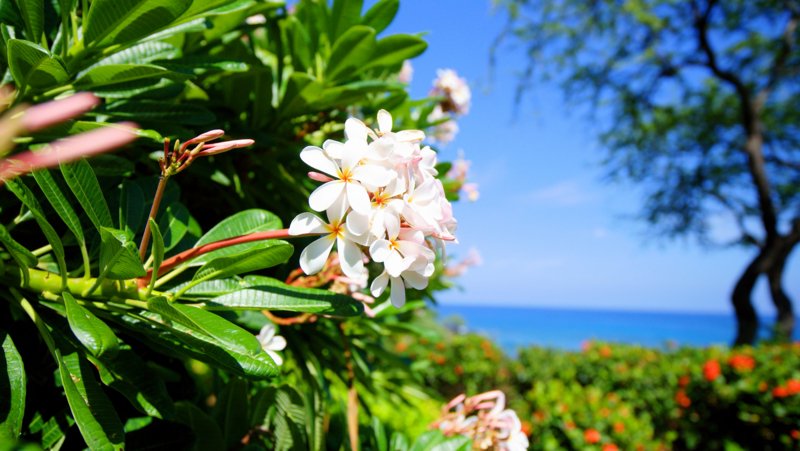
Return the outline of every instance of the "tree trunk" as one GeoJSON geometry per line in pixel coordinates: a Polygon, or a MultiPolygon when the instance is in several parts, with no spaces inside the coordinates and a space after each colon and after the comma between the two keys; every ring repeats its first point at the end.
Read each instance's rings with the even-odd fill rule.
{"type": "Polygon", "coordinates": [[[776,338],[785,341],[791,339],[795,324],[795,318],[791,300],[784,290],[782,284],[782,279],[786,261],[794,246],[793,244],[789,244],[782,247],[772,264],[767,268],[766,273],[769,283],[770,292],[773,303],[777,310],[778,315],[774,330],[776,338]]]}
{"type": "Polygon", "coordinates": [[[763,257],[763,252],[759,252],[759,254],[753,259],[739,278],[734,288],[732,295],[732,303],[735,311],[737,322],[737,334],[734,343],[735,346],[748,344],[752,344],[756,341],[758,326],[758,318],[751,301],[751,295],[759,274],[760,276],[763,257]]]}

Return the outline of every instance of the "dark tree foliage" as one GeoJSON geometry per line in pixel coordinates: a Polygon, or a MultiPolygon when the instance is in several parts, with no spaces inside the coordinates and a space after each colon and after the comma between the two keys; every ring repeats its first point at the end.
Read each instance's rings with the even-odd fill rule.
{"type": "Polygon", "coordinates": [[[670,237],[693,236],[705,243],[721,244],[710,238],[711,221],[728,217],[739,232],[731,244],[753,248],[753,257],[737,281],[731,297],[739,324],[735,343],[753,343],[759,322],[750,297],[758,277],[766,275],[778,314],[777,333],[790,334],[795,324],[791,301],[781,285],[785,264],[800,238],[800,82],[800,53],[797,46],[800,3],[789,1],[749,0],[718,1],[622,0],[502,0],[501,5],[509,13],[509,26],[499,42],[515,41],[524,44],[530,63],[520,83],[520,96],[538,77],[552,77],[561,83],[568,98],[582,105],[591,105],[599,124],[601,142],[608,152],[604,161],[610,179],[637,183],[645,190],[641,216],[660,234],[670,237]]]}

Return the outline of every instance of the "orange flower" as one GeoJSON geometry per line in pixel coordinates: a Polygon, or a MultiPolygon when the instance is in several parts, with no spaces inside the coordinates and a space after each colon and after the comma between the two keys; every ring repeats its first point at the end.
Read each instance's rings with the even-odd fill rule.
{"type": "Polygon", "coordinates": [[[602,451],[618,451],[618,447],[614,444],[613,444],[610,443],[603,446],[602,451]]]}
{"type": "Polygon", "coordinates": [[[685,387],[689,384],[691,380],[689,375],[684,375],[680,377],[678,381],[678,385],[681,387],[685,387]]]}
{"type": "Polygon", "coordinates": [[[773,388],[772,394],[774,398],[783,398],[789,396],[790,394],[786,387],[780,386],[773,388]]]}
{"type": "Polygon", "coordinates": [[[795,429],[790,432],[791,437],[796,440],[800,440],[800,430],[796,429],[795,429]]]}
{"type": "Polygon", "coordinates": [[[464,371],[463,367],[459,364],[454,367],[454,373],[458,376],[459,376],[463,375],[464,371]]]}
{"type": "Polygon", "coordinates": [[[612,353],[611,349],[608,345],[604,345],[599,349],[599,353],[601,357],[606,358],[610,357],[612,353]]]}
{"type": "Polygon", "coordinates": [[[440,342],[438,342],[435,346],[436,349],[440,351],[443,351],[445,348],[446,347],[444,343],[440,342]]]}
{"type": "Polygon", "coordinates": [[[786,386],[787,390],[790,395],[794,395],[800,393],[800,380],[796,379],[789,379],[791,380],[787,381],[786,386]]]}
{"type": "Polygon", "coordinates": [[[704,365],[703,370],[704,376],[706,380],[710,382],[714,381],[718,377],[719,377],[721,373],[721,369],[718,361],[714,360],[708,360],[704,365]]]}
{"type": "Polygon", "coordinates": [[[409,347],[408,343],[404,342],[397,342],[395,346],[395,351],[399,353],[405,352],[408,348],[409,347]]]}
{"type": "Polygon", "coordinates": [[[584,430],[584,438],[586,442],[590,444],[594,444],[600,442],[601,438],[601,436],[600,432],[595,429],[591,429],[584,430]]]}
{"type": "Polygon", "coordinates": [[[445,356],[439,355],[434,355],[433,357],[433,361],[438,365],[443,365],[446,363],[446,359],[445,356]]]}
{"type": "Polygon", "coordinates": [[[728,361],[729,365],[737,371],[748,371],[752,370],[755,366],[755,360],[750,356],[742,354],[735,354],[728,361]]]}
{"type": "Polygon", "coordinates": [[[625,427],[624,423],[620,422],[616,422],[615,424],[614,422],[613,428],[616,433],[621,434],[625,431],[625,427]]]}
{"type": "Polygon", "coordinates": [[[532,432],[532,425],[530,422],[526,421],[521,421],[521,428],[522,432],[527,436],[530,436],[532,432]]]}
{"type": "Polygon", "coordinates": [[[683,389],[677,391],[675,396],[675,400],[678,405],[683,408],[688,408],[691,404],[691,400],[687,395],[683,389]]]}
{"type": "Polygon", "coordinates": [[[604,407],[603,407],[598,412],[601,417],[605,418],[609,416],[611,412],[610,411],[608,408],[604,407]]]}

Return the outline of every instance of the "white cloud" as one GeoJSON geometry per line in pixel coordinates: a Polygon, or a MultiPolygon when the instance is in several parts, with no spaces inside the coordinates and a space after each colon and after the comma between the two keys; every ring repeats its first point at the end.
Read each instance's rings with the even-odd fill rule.
{"type": "Polygon", "coordinates": [[[526,197],[533,202],[539,204],[545,204],[561,206],[571,206],[583,204],[593,199],[593,195],[585,190],[579,183],[573,180],[566,180],[533,191],[526,197]]]}

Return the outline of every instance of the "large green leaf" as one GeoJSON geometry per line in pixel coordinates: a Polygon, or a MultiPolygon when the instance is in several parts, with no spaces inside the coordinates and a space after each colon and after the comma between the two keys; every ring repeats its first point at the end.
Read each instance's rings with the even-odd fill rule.
{"type": "Polygon", "coordinates": [[[277,240],[260,241],[257,246],[242,252],[214,259],[202,266],[194,275],[193,282],[199,282],[212,279],[224,278],[267,268],[283,263],[289,259],[293,252],[293,246],[285,241],[277,240]]]}
{"type": "Polygon", "coordinates": [[[183,204],[177,203],[170,204],[162,215],[159,221],[159,227],[162,233],[164,249],[168,251],[176,246],[184,237],[188,231],[190,220],[190,216],[189,212],[183,204]]]}
{"type": "Polygon", "coordinates": [[[101,226],[100,231],[101,240],[100,263],[101,276],[117,280],[134,278],[144,276],[146,272],[140,260],[137,247],[131,234],[125,231],[101,226]]]}
{"type": "MultiPolygon", "coordinates": [[[[237,213],[223,220],[203,235],[196,243],[195,247],[230,238],[246,235],[256,232],[281,229],[283,225],[279,217],[268,211],[259,209],[249,209],[237,213]]],[[[238,245],[232,246],[221,249],[199,256],[190,263],[194,265],[200,265],[208,262],[216,258],[239,253],[245,250],[253,248],[258,243],[245,243],[238,245]]]]}
{"type": "Polygon", "coordinates": [[[16,0],[17,5],[25,23],[28,40],[34,42],[40,42],[44,25],[44,4],[43,0],[16,0]]]}
{"type": "Polygon", "coordinates": [[[22,359],[9,335],[0,329],[0,340],[2,344],[2,353],[0,353],[0,442],[7,440],[13,443],[20,436],[25,409],[26,387],[26,375],[22,359]]]}
{"type": "Polygon", "coordinates": [[[119,224],[120,228],[129,232],[134,235],[139,231],[145,219],[145,199],[143,191],[138,184],[128,181],[124,181],[120,193],[119,218],[119,224]]]}
{"type": "Polygon", "coordinates": [[[339,80],[350,77],[361,70],[361,66],[365,65],[374,54],[376,46],[374,29],[361,25],[357,25],[350,28],[336,40],[329,56],[325,74],[325,79],[328,84],[334,83],[339,80]]]}
{"type": "Polygon", "coordinates": [[[361,19],[361,12],[363,5],[363,0],[334,0],[331,11],[330,22],[330,36],[334,40],[341,36],[353,26],[359,23],[361,19]]]}
{"type": "Polygon", "coordinates": [[[400,34],[386,37],[377,42],[374,56],[362,69],[367,69],[375,67],[400,65],[403,61],[417,56],[423,53],[427,47],[426,41],[419,37],[411,35],[400,34]]]}
{"type": "Polygon", "coordinates": [[[371,27],[378,33],[382,32],[393,20],[399,9],[399,0],[379,0],[366,12],[361,21],[361,24],[371,27]]]}
{"type": "Polygon", "coordinates": [[[263,352],[260,344],[254,335],[225,319],[213,313],[208,312],[201,309],[167,301],[163,296],[151,298],[148,302],[148,308],[152,311],[157,313],[166,319],[176,322],[190,329],[208,336],[224,344],[231,350],[244,354],[257,355],[263,352]]]}
{"type": "Polygon", "coordinates": [[[281,116],[287,118],[309,113],[308,108],[309,104],[316,100],[322,91],[323,86],[307,74],[296,72],[290,75],[286,83],[286,87],[278,108],[281,116]]]}
{"type": "Polygon", "coordinates": [[[74,335],[92,355],[99,356],[106,354],[112,356],[118,351],[119,341],[115,334],[107,324],[98,318],[90,311],[77,303],[74,297],[70,293],[65,291],[62,294],[66,311],[67,320],[74,335]]]}
{"type": "Polygon", "coordinates": [[[120,51],[116,52],[101,60],[79,73],[77,77],[81,77],[84,74],[98,67],[107,65],[128,64],[147,64],[160,59],[167,60],[177,58],[181,53],[180,49],[169,43],[158,41],[149,41],[140,43],[120,51]]]}
{"type": "Polygon", "coordinates": [[[33,172],[32,174],[45,197],[64,223],[72,233],[85,253],[85,238],[79,218],[66,197],[57,184],[50,171],[47,169],[33,172]]]}
{"type": "Polygon", "coordinates": [[[95,88],[121,84],[144,80],[156,80],[161,78],[178,76],[179,75],[163,67],[150,64],[108,64],[94,67],[81,74],[74,84],[77,89],[91,90],[95,88]]]}
{"type": "Polygon", "coordinates": [[[29,86],[37,90],[59,86],[68,80],[69,76],[63,65],[56,59],[52,57],[47,50],[33,43],[18,39],[10,39],[7,44],[8,64],[11,74],[19,86],[29,86]]]}
{"type": "Polygon", "coordinates": [[[245,277],[244,281],[249,287],[220,295],[206,302],[205,306],[210,309],[237,310],[279,310],[330,314],[340,316],[354,316],[363,313],[363,305],[351,297],[325,290],[291,286],[269,277],[252,275],[245,277]]]}
{"type": "Polygon", "coordinates": [[[123,100],[108,105],[101,111],[110,116],[125,119],[135,120],[139,122],[157,122],[162,126],[164,122],[185,125],[202,125],[210,123],[215,120],[214,114],[206,108],[198,105],[188,104],[176,104],[167,102],[146,100],[123,100]]]}
{"type": "Polygon", "coordinates": [[[103,227],[113,227],[110,211],[96,177],[91,167],[87,161],[83,159],[66,165],[62,164],[60,167],[63,175],[68,185],[80,204],[95,227],[99,230],[103,227]]]}
{"type": "Polygon", "coordinates": [[[113,44],[122,44],[142,38],[170,25],[185,12],[192,2],[191,0],[94,0],[87,15],[84,27],[84,40],[87,47],[107,46],[113,44]]]}
{"type": "MultiPolygon", "coordinates": [[[[20,266],[24,268],[27,267],[33,267],[37,265],[38,259],[26,248],[12,238],[8,231],[4,226],[0,225],[0,243],[2,243],[5,249],[20,266]]],[[[27,275],[27,270],[22,272],[27,275]]]]}
{"type": "Polygon", "coordinates": [[[188,402],[181,401],[176,404],[176,413],[175,420],[189,427],[193,432],[196,437],[192,451],[214,451],[226,449],[225,442],[222,434],[218,426],[213,419],[193,404],[188,402]]]}
{"type": "MultiPolygon", "coordinates": [[[[58,234],[48,221],[41,207],[33,193],[20,179],[13,179],[6,181],[6,185],[22,202],[30,211],[52,248],[61,275],[66,275],[67,273],[64,250],[62,242],[58,234]]],[[[66,277],[61,279],[66,283],[66,277]]]]}
{"type": "Polygon", "coordinates": [[[75,352],[63,356],[57,351],[56,356],[58,361],[60,378],[71,412],[88,447],[93,450],[116,450],[124,448],[124,434],[122,424],[118,417],[114,408],[95,378],[91,365],[75,352]]]}

